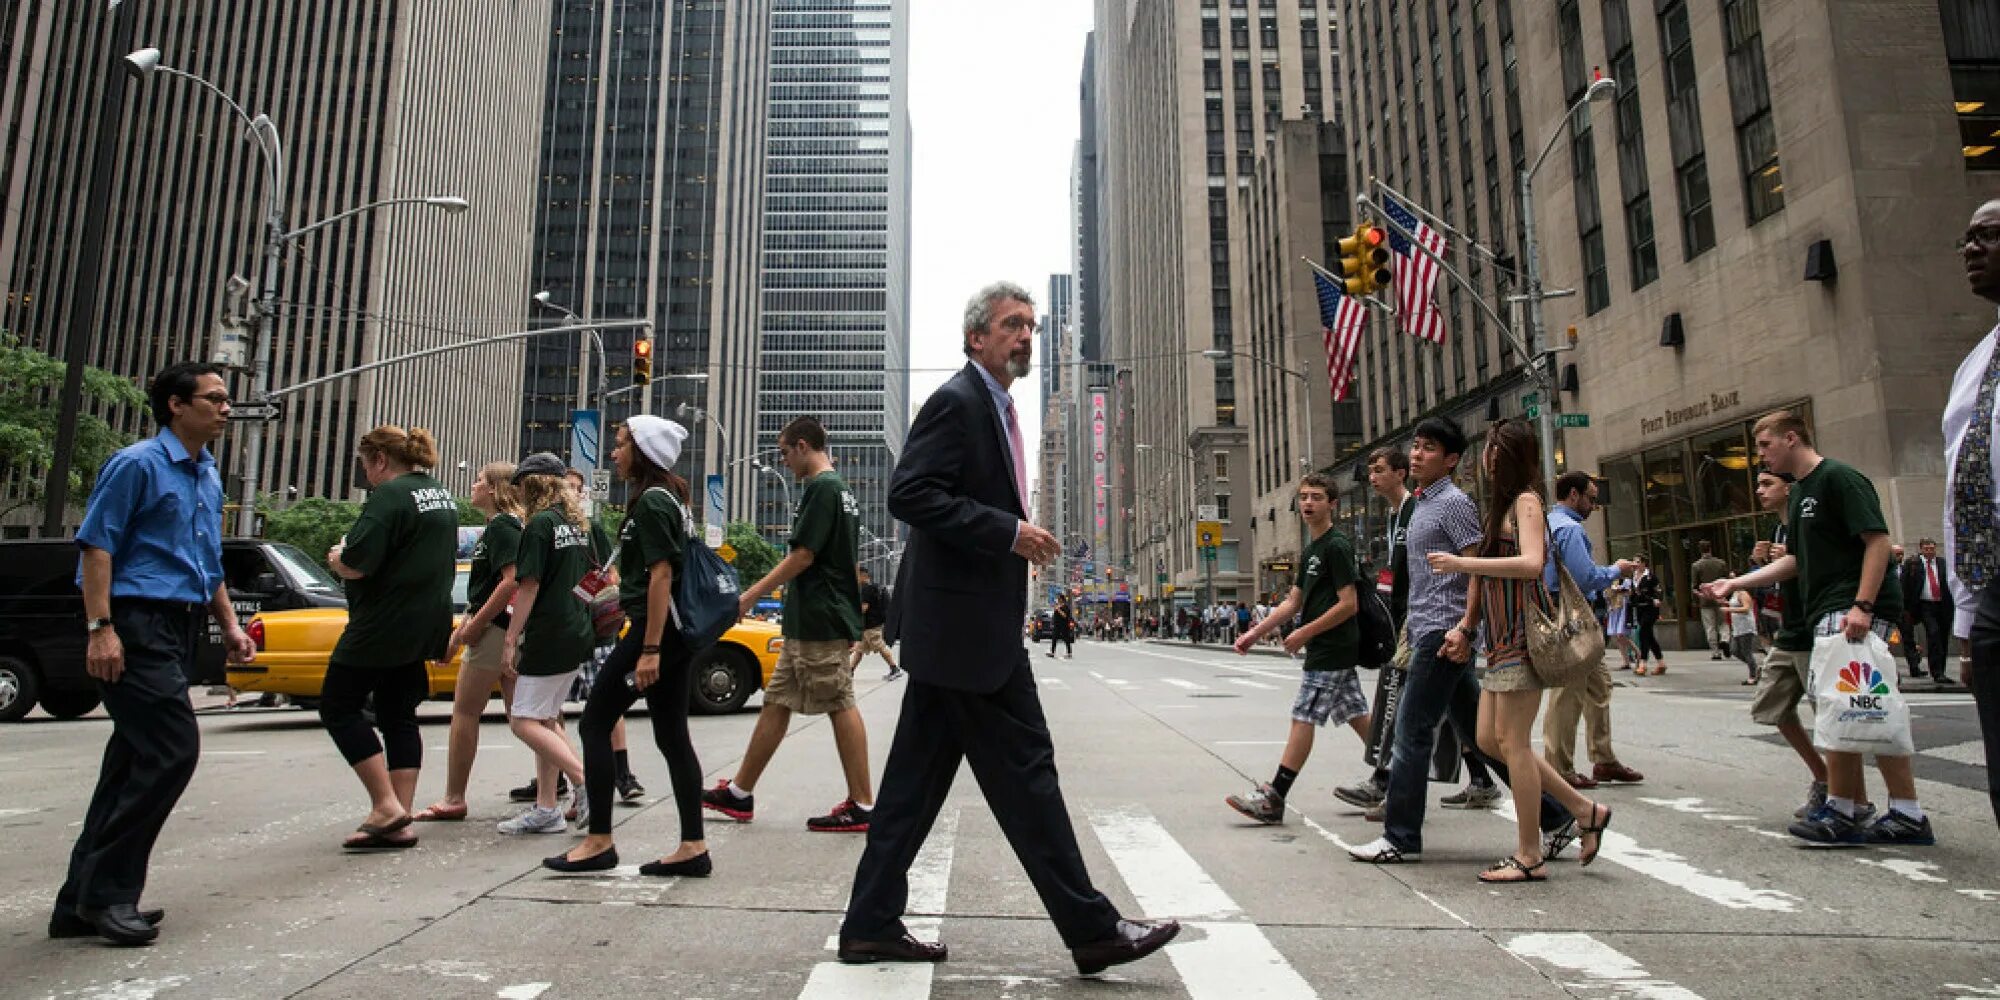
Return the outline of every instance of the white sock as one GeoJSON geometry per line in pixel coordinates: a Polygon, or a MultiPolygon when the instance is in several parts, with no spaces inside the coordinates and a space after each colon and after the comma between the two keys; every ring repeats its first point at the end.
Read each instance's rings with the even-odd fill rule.
{"type": "Polygon", "coordinates": [[[750,791],[743,788],[732,779],[727,787],[730,793],[738,800],[750,799],[752,795],[750,791]]]}
{"type": "Polygon", "coordinates": [[[1889,801],[1890,809],[1894,812],[1901,813],[1915,821],[1922,822],[1926,814],[1916,799],[1900,799],[1892,797],[1889,801]]]}
{"type": "Polygon", "coordinates": [[[1826,801],[1827,805],[1847,818],[1852,819],[1855,813],[1855,805],[1853,799],[1833,796],[1829,796],[1826,801]]]}

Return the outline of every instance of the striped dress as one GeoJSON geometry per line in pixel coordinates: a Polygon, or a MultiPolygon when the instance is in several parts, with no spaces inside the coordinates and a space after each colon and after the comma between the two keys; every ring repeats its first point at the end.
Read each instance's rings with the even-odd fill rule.
{"type": "MultiPolygon", "coordinates": [[[[1512,667],[1525,667],[1527,662],[1526,606],[1533,598],[1528,588],[1541,585],[1539,577],[1522,579],[1514,578],[1480,577],[1481,603],[1486,640],[1486,657],[1479,673],[1484,674],[1512,667]]],[[[1502,533],[1492,557],[1508,558],[1519,554],[1520,549],[1515,535],[1502,533]]]]}

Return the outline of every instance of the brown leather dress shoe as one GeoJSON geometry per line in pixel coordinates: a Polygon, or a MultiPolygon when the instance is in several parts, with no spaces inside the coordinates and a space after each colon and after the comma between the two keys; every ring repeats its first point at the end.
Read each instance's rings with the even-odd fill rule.
{"type": "Polygon", "coordinates": [[[1596,783],[1610,782],[1615,783],[1640,783],[1645,779],[1643,774],[1616,762],[1594,764],[1593,775],[1596,783]]]}
{"type": "Polygon", "coordinates": [[[1071,949],[1079,974],[1094,975],[1112,966],[1132,962],[1145,957],[1171,941],[1179,932],[1182,926],[1175,920],[1151,921],[1130,921],[1120,919],[1110,938],[1071,949]]]}
{"type": "Polygon", "coordinates": [[[1584,790],[1595,788],[1599,782],[1590,777],[1586,777],[1579,773],[1574,771],[1562,774],[1565,781],[1573,788],[1579,790],[1584,790]]]}
{"type": "Polygon", "coordinates": [[[942,962],[948,957],[945,944],[920,941],[906,932],[900,939],[886,941],[874,941],[842,937],[838,945],[837,956],[842,963],[863,964],[885,961],[898,962],[942,962]]]}

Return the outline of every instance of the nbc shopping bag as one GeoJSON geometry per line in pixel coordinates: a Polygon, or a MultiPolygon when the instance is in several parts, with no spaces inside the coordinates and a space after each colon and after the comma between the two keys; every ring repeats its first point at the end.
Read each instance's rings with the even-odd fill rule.
{"type": "Polygon", "coordinates": [[[1862,642],[1851,642],[1841,635],[1816,638],[1809,672],[1816,713],[1814,744],[1822,750],[1897,755],[1914,754],[1908,704],[1897,688],[1897,669],[1886,642],[1871,631],[1862,642]]]}

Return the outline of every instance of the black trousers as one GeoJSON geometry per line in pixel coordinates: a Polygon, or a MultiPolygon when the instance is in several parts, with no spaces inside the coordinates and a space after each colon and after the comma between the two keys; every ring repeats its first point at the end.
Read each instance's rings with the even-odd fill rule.
{"type": "Polygon", "coordinates": [[[1053,656],[1056,650],[1056,645],[1061,644],[1068,648],[1068,652],[1073,656],[1073,639],[1069,636],[1057,632],[1051,639],[1050,655],[1053,656]]]}
{"type": "Polygon", "coordinates": [[[901,920],[908,898],[908,871],[945,802],[962,760],[969,764],[996,819],[1067,947],[1075,947],[1110,937],[1120,916],[1108,899],[1091,884],[1060,790],[1051,739],[1025,651],[1013,674],[999,690],[985,695],[924,684],[914,673],[907,686],[841,935],[858,940],[894,940],[906,932],[901,920]]]}
{"type": "Polygon", "coordinates": [[[701,800],[702,773],[688,727],[691,656],[674,628],[663,629],[658,680],[642,693],[626,682],[636,667],[644,641],[645,621],[635,618],[606,660],[593,683],[580,723],[586,793],[590,809],[589,833],[602,836],[611,833],[617,767],[610,737],[616,724],[641,696],[647,701],[655,742],[667,762],[683,842],[704,840],[701,800]]]}
{"type": "Polygon", "coordinates": [[[1655,660],[1663,660],[1664,653],[1656,634],[1655,629],[1661,613],[1657,608],[1643,607],[1636,610],[1637,634],[1637,653],[1642,661],[1650,657],[1655,660]]]}
{"type": "Polygon", "coordinates": [[[100,775],[70,859],[67,878],[57,895],[57,912],[68,912],[78,905],[100,908],[116,904],[137,904],[144,889],[151,851],[160,832],[191,779],[198,763],[200,734],[188,695],[187,674],[193,670],[207,613],[200,605],[113,599],[111,617],[124,649],[124,672],[116,683],[97,683],[114,726],[100,766],[100,775]]]}
{"type": "MultiPolygon", "coordinates": [[[[1929,662],[1929,672],[1934,679],[1943,678],[1947,668],[1955,607],[1952,602],[1916,601],[1913,606],[1912,616],[1914,623],[1923,626],[1925,631],[1924,656],[1929,662]]],[[[1904,645],[1915,650],[1915,636],[1906,632],[1904,645]]],[[[1916,667],[1916,657],[1912,656],[1912,668],[1916,667]]]]}
{"type": "Polygon", "coordinates": [[[1989,786],[1989,794],[1995,814],[1996,822],[2000,822],[2000,766],[2000,585],[1989,584],[1981,593],[1970,632],[1970,649],[1972,664],[1971,690],[1974,696],[1983,739],[1989,786]]]}
{"type": "Polygon", "coordinates": [[[319,710],[320,718],[350,767],[379,754],[386,754],[386,766],[390,771],[421,768],[422,761],[421,735],[416,719],[416,708],[429,694],[429,678],[423,661],[376,668],[330,663],[324,677],[319,710]],[[372,730],[362,712],[372,695],[375,724],[372,730]]]}

